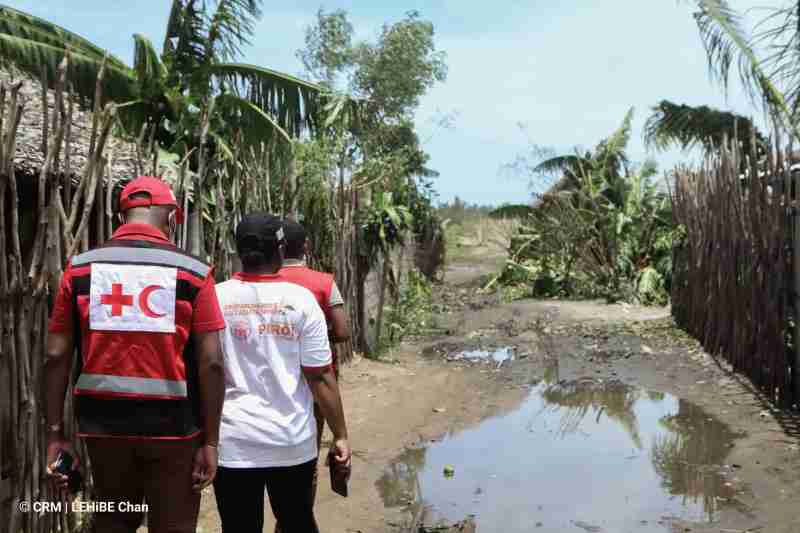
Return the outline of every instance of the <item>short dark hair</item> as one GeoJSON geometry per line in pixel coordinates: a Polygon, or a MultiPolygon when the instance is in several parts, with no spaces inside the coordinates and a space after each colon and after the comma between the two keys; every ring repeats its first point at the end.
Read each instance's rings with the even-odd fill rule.
{"type": "Polygon", "coordinates": [[[236,246],[239,257],[245,270],[254,270],[270,264],[279,258],[279,247],[284,241],[281,219],[266,212],[257,212],[246,215],[238,225],[236,229],[236,246]]]}
{"type": "Polygon", "coordinates": [[[307,234],[304,226],[297,222],[289,220],[285,220],[284,223],[284,231],[286,242],[285,255],[287,258],[298,259],[302,258],[305,252],[305,243],[307,238],[307,234]]]}

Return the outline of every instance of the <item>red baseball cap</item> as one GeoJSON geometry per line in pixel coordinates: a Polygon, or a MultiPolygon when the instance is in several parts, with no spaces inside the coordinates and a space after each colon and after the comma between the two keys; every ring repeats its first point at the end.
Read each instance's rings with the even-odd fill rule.
{"type": "Polygon", "coordinates": [[[126,211],[132,208],[148,206],[170,206],[176,208],[176,221],[179,225],[184,223],[184,214],[182,209],[178,205],[176,197],[169,185],[159,178],[147,176],[140,176],[127,184],[121,192],[119,205],[120,211],[126,211]],[[149,197],[130,199],[131,196],[140,193],[147,193],[149,197]]]}

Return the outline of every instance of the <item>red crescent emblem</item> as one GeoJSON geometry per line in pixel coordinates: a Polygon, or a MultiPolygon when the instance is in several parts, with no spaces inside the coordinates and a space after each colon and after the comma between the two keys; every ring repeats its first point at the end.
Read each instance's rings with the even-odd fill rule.
{"type": "Polygon", "coordinates": [[[144,288],[139,295],[139,306],[144,315],[151,318],[160,318],[166,316],[166,313],[157,314],[149,306],[149,298],[152,293],[157,290],[163,290],[164,287],[157,285],[151,285],[144,288]]]}

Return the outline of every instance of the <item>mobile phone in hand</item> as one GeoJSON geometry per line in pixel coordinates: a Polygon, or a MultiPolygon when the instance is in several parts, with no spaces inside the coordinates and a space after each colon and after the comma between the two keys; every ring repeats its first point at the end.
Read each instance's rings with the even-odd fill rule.
{"type": "Polygon", "coordinates": [[[74,459],[72,455],[68,452],[64,450],[61,450],[55,460],[52,466],[53,472],[63,475],[68,476],[73,469],[74,459]]]}
{"type": "Polygon", "coordinates": [[[75,461],[72,455],[68,451],[61,450],[58,455],[53,465],[52,470],[57,473],[68,477],[67,485],[70,492],[74,494],[80,491],[82,487],[83,479],[81,473],[76,469],[72,469],[75,461]]]}
{"type": "Polygon", "coordinates": [[[348,497],[348,482],[347,475],[337,468],[337,464],[333,455],[331,454],[328,459],[328,463],[330,474],[331,487],[334,492],[344,497],[348,497]]]}

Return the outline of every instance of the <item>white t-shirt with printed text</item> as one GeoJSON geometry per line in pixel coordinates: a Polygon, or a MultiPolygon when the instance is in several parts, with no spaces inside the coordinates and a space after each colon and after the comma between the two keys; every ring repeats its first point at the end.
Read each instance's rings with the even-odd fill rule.
{"type": "Polygon", "coordinates": [[[235,278],[215,286],[227,328],[221,332],[225,358],[225,398],[220,429],[219,466],[234,468],[255,468],[298,465],[317,458],[316,427],[313,412],[313,396],[303,374],[303,368],[314,371],[326,368],[331,364],[331,354],[324,315],[311,292],[300,286],[282,280],[279,275],[254,276],[238,273],[235,278]]]}

